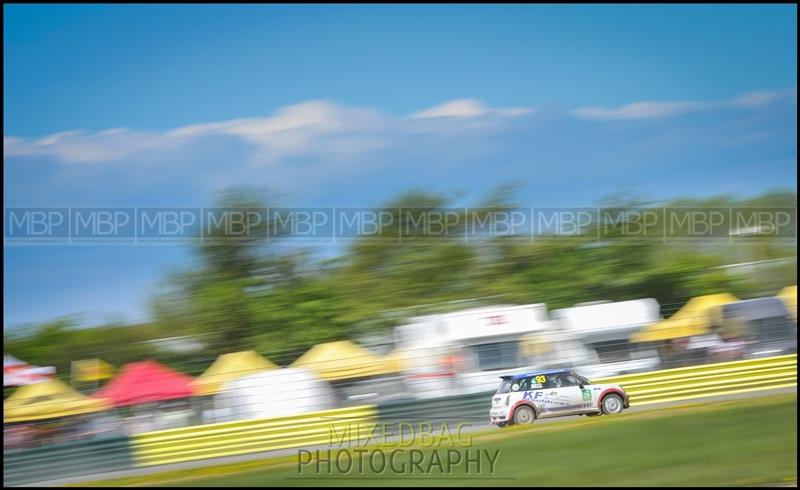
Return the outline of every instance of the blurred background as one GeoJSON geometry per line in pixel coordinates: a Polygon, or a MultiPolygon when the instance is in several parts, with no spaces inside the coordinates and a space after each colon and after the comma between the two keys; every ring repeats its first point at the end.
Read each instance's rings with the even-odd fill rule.
{"type": "MultiPolygon", "coordinates": [[[[4,5],[4,450],[19,451],[97,441],[122,441],[158,431],[371,406],[398,417],[457,415],[485,425],[490,398],[503,374],[570,366],[594,381],[669,369],[797,355],[796,188],[796,6],[459,6],[36,6],[4,5]],[[74,209],[100,210],[132,210],[263,210],[256,232],[242,240],[224,214],[211,234],[194,229],[178,236],[79,234],[50,227],[43,236],[18,213],[61,210],[73,227],[74,209]],[[392,219],[338,238],[322,226],[313,234],[297,234],[289,210],[328,213],[338,207],[392,219]],[[487,218],[521,211],[563,220],[534,231],[484,228],[487,218]],[[640,221],[645,211],[691,213],[695,228],[640,221]],[[733,218],[712,231],[709,216],[718,211],[733,218]],[[592,217],[575,228],[571,223],[584,211],[592,217]],[[603,221],[601,211],[613,212],[617,220],[603,221]]],[[[764,374],[752,388],[797,382],[764,374]]]]}

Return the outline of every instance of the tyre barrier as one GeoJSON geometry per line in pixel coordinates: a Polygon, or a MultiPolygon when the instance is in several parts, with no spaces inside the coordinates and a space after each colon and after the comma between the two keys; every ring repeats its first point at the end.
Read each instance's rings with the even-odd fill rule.
{"type": "Polygon", "coordinates": [[[78,441],[35,448],[8,450],[3,452],[4,486],[14,486],[63,478],[109,472],[134,468],[129,437],[125,436],[114,436],[85,441],[78,441]]]}
{"type": "Polygon", "coordinates": [[[217,423],[138,434],[130,438],[136,466],[148,466],[228,456],[318,445],[331,445],[342,438],[347,442],[353,442],[368,437],[377,417],[377,407],[370,405],[329,410],[293,416],[217,423]]]}
{"type": "Polygon", "coordinates": [[[797,354],[782,356],[678,368],[597,379],[592,381],[598,383],[618,383],[629,394],[631,407],[650,404],[756,391],[797,386],[797,354]]]}

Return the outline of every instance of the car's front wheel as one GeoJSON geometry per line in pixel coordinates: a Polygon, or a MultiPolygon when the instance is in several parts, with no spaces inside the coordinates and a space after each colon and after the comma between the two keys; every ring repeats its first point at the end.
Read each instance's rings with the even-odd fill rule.
{"type": "Polygon", "coordinates": [[[620,414],[623,410],[623,403],[622,398],[618,395],[614,394],[610,394],[603,398],[602,404],[601,406],[603,414],[620,414]]]}
{"type": "Polygon", "coordinates": [[[531,424],[535,419],[535,414],[533,409],[530,406],[525,405],[518,407],[515,411],[513,419],[515,424],[531,424]]]}

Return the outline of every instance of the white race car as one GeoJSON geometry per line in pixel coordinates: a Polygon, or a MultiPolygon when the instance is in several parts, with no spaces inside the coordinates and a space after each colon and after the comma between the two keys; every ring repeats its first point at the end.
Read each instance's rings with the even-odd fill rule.
{"type": "Polygon", "coordinates": [[[559,369],[501,377],[502,383],[493,398],[490,413],[490,422],[501,427],[513,424],[531,424],[535,419],[573,415],[584,415],[617,414],[629,407],[629,396],[618,384],[596,385],[573,370],[559,369]]]}

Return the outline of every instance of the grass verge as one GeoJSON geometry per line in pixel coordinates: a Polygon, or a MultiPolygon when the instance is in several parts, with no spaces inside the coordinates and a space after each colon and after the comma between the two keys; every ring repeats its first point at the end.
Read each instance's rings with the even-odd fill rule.
{"type": "Polygon", "coordinates": [[[344,449],[353,460],[350,471],[338,471],[335,463],[298,465],[298,456],[173,471],[137,477],[80,484],[110,486],[315,486],[400,485],[561,486],[744,486],[790,481],[796,478],[797,435],[797,398],[794,394],[718,403],[701,403],[612,417],[576,418],[570,422],[499,429],[471,434],[470,447],[406,448],[372,446],[344,449]],[[381,449],[386,457],[399,448],[406,451],[406,456],[396,458],[395,470],[405,463],[402,471],[393,471],[387,462],[385,470],[364,460],[359,467],[354,449],[367,449],[366,458],[381,449]],[[481,471],[474,465],[435,465],[432,461],[446,462],[452,451],[460,452],[463,460],[468,450],[471,458],[483,457],[481,471]],[[416,468],[408,463],[411,448],[425,459],[416,468]],[[487,463],[492,454],[496,459],[493,466],[487,463]]]}

